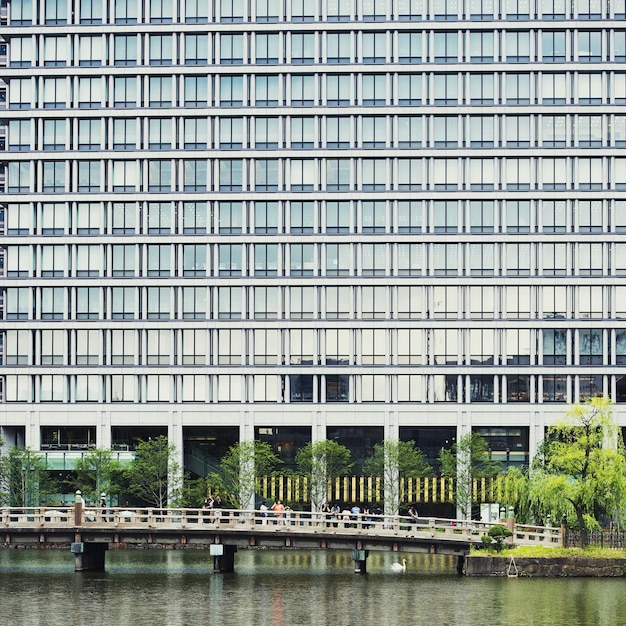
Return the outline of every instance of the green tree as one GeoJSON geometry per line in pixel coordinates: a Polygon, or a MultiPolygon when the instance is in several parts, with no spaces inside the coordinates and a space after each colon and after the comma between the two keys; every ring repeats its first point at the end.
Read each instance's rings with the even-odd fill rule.
{"type": "Polygon", "coordinates": [[[76,461],[75,469],[76,473],[75,489],[80,489],[83,495],[88,501],[97,502],[101,493],[111,494],[119,492],[119,482],[123,469],[121,463],[115,459],[113,451],[108,449],[95,448],[86,453],[76,461]]]}
{"type": "Polygon", "coordinates": [[[354,465],[349,449],[333,440],[322,440],[314,443],[310,442],[298,451],[295,458],[299,471],[309,478],[310,484],[310,494],[312,509],[319,510],[326,499],[330,481],[338,477],[349,474],[354,465]]]}
{"type": "Polygon", "coordinates": [[[180,466],[175,460],[176,450],[174,444],[169,444],[166,436],[162,435],[153,439],[139,441],[133,461],[124,473],[126,478],[130,493],[144,504],[158,508],[163,508],[169,505],[177,505],[180,495],[182,479],[180,466]]]}
{"type": "Polygon", "coordinates": [[[385,514],[397,514],[400,506],[400,478],[432,476],[433,471],[422,451],[415,447],[415,441],[385,440],[383,444],[378,444],[374,446],[373,456],[365,462],[363,469],[365,475],[380,477],[383,481],[385,501],[385,514]]]}
{"type": "Polygon", "coordinates": [[[530,504],[537,518],[546,521],[548,516],[559,521],[564,514],[575,517],[581,532],[604,516],[622,518],[626,501],[626,458],[620,430],[612,418],[612,405],[609,399],[599,397],[590,399],[583,404],[573,405],[563,420],[551,427],[537,457],[533,463],[530,475],[529,494],[530,504]]]}
{"type": "Polygon", "coordinates": [[[219,490],[222,501],[235,508],[254,508],[254,498],[256,479],[261,476],[271,474],[280,461],[268,443],[257,440],[240,441],[231,446],[220,462],[220,474],[211,474],[206,478],[216,496],[219,490]]]}
{"type": "Polygon", "coordinates": [[[442,476],[456,478],[454,493],[454,498],[458,509],[463,518],[468,519],[471,515],[473,487],[473,481],[478,478],[496,476],[501,470],[501,464],[491,459],[486,440],[478,433],[472,432],[463,436],[449,449],[441,449],[439,456],[442,476]]]}
{"type": "Polygon", "coordinates": [[[39,506],[50,494],[51,484],[44,457],[27,447],[12,446],[7,453],[0,458],[0,499],[4,505],[20,507],[32,507],[39,506]]]}

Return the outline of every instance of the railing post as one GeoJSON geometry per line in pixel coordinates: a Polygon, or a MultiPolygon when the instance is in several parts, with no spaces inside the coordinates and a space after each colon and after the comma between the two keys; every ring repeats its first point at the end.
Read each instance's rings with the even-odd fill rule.
{"type": "Polygon", "coordinates": [[[75,495],[74,514],[74,526],[82,526],[83,508],[83,500],[82,495],[80,490],[77,490],[75,495]]]}
{"type": "Polygon", "coordinates": [[[435,526],[436,522],[434,518],[429,518],[428,523],[428,527],[432,538],[435,536],[435,526]]]}

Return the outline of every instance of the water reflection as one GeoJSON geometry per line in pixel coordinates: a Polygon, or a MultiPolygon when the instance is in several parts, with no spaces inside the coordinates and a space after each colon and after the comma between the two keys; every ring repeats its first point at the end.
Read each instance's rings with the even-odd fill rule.
{"type": "Polygon", "coordinates": [[[0,588],[2,592],[2,613],[11,625],[33,624],[49,626],[150,625],[186,626],[194,624],[297,626],[302,625],[365,626],[387,624],[469,625],[496,624],[567,625],[626,624],[626,603],[621,579],[472,579],[457,577],[455,558],[370,552],[367,576],[354,575],[350,552],[240,551],[236,558],[236,573],[225,575],[212,573],[212,559],[204,551],[110,551],[107,555],[107,573],[73,573],[73,557],[68,551],[2,550],[0,554],[0,588]],[[392,574],[391,564],[407,557],[406,574],[392,574]]]}

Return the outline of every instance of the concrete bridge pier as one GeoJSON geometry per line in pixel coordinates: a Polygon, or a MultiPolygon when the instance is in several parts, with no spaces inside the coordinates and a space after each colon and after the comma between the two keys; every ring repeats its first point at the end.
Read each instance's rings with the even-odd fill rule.
{"type": "Polygon", "coordinates": [[[105,572],[105,557],[108,547],[108,543],[96,543],[74,542],[71,545],[71,550],[75,557],[75,572],[86,571],[94,571],[105,572]]]}
{"type": "Polygon", "coordinates": [[[465,555],[458,555],[457,558],[457,574],[459,575],[463,575],[465,564],[465,555]]]}
{"type": "Polygon", "coordinates": [[[352,556],[354,563],[354,573],[356,574],[365,575],[367,572],[366,563],[369,552],[370,551],[359,548],[353,550],[352,556]]]}
{"type": "Polygon", "coordinates": [[[220,544],[212,544],[210,547],[210,553],[214,559],[214,572],[219,573],[233,573],[235,570],[235,555],[237,551],[237,546],[220,544]]]}

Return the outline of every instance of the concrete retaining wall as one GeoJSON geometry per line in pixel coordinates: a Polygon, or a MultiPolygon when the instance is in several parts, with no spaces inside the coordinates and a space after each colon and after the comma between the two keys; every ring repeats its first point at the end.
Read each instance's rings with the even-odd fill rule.
{"type": "MultiPolygon", "coordinates": [[[[515,558],[519,577],[621,577],[626,576],[626,558],[574,558],[560,557],[558,558],[515,558]]],[[[468,556],[465,560],[465,576],[506,576],[510,561],[510,557],[482,556],[468,556]]]]}

